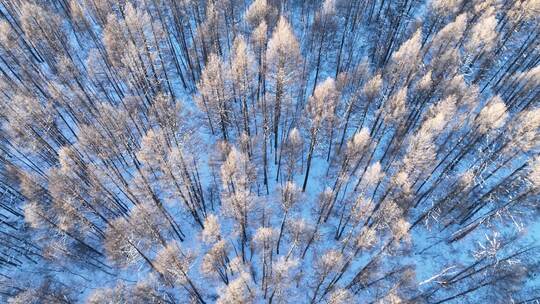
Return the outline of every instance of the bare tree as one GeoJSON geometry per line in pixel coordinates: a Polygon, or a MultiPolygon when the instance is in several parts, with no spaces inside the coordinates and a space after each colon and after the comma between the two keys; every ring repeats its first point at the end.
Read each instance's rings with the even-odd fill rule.
{"type": "Polygon", "coordinates": [[[531,242],[538,219],[540,188],[540,66],[539,0],[506,1],[418,0],[397,1],[181,0],[105,0],[22,1],[1,1],[0,15],[0,303],[179,303],[365,303],[535,302],[540,296],[536,287],[539,249],[531,242]]]}

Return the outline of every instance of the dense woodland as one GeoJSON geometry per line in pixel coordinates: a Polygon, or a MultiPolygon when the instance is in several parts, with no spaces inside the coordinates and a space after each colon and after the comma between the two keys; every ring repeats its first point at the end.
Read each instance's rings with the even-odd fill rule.
{"type": "Polygon", "coordinates": [[[540,100],[540,1],[534,0],[79,0],[0,0],[0,303],[332,303],[538,303],[540,299],[540,100]]]}

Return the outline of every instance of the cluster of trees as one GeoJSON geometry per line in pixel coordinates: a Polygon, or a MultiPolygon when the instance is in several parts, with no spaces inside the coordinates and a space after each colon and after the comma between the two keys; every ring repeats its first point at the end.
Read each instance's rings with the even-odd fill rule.
{"type": "Polygon", "coordinates": [[[219,0],[13,0],[0,2],[0,298],[11,303],[316,303],[446,303],[466,301],[521,303],[539,301],[539,249],[527,232],[538,230],[540,205],[540,2],[536,0],[323,0],[219,0]]]}

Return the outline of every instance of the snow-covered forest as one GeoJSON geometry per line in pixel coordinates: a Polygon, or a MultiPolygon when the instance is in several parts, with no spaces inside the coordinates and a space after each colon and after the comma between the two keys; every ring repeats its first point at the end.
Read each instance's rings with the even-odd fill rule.
{"type": "Polygon", "coordinates": [[[0,0],[0,303],[232,303],[332,303],[539,303],[540,295],[540,0],[0,0]]]}

